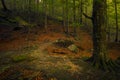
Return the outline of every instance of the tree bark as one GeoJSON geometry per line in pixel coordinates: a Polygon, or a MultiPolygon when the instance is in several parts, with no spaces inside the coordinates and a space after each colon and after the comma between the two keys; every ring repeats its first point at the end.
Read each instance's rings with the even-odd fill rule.
{"type": "Polygon", "coordinates": [[[68,34],[69,32],[68,28],[69,29],[68,25],[69,26],[68,13],[69,15],[68,10],[68,0],[66,0],[65,3],[66,3],[65,8],[66,13],[65,11],[66,20],[65,18],[66,22],[65,20],[66,26],[65,24],[66,28],[65,32],[68,34]]]}
{"type": "Polygon", "coordinates": [[[80,0],[80,14],[81,12],[80,17],[80,22],[82,25],[83,21],[82,17],[83,9],[83,0],[80,0]]]}
{"type": "Polygon", "coordinates": [[[117,8],[117,4],[116,0],[114,0],[115,8],[115,12],[116,24],[116,33],[115,38],[115,42],[118,42],[118,35],[119,31],[118,24],[118,17],[117,8]]]}
{"type": "Polygon", "coordinates": [[[53,18],[54,16],[55,10],[54,12],[55,8],[54,10],[54,0],[51,0],[52,4],[51,3],[52,7],[52,13],[51,11],[53,18]]]}
{"type": "Polygon", "coordinates": [[[45,15],[44,18],[44,24],[45,30],[47,33],[47,22],[48,24],[47,15],[47,0],[44,0],[43,2],[45,15]]]}
{"type": "Polygon", "coordinates": [[[63,32],[65,32],[65,24],[66,26],[65,20],[66,22],[65,15],[65,0],[62,0],[62,5],[63,3],[62,9],[63,17],[62,15],[63,19],[63,32]]]}
{"type": "Polygon", "coordinates": [[[1,0],[2,5],[4,10],[7,11],[8,9],[5,4],[4,0],[1,0]]]}
{"type": "MultiPolygon", "coordinates": [[[[76,5],[75,0],[73,0],[73,23],[76,23],[76,10],[75,3],[76,5]]],[[[74,33],[76,36],[76,26],[74,24],[74,33]]]]}
{"type": "Polygon", "coordinates": [[[96,1],[98,0],[93,0],[93,11],[92,15],[93,29],[93,54],[91,60],[92,58],[93,63],[96,67],[101,68],[101,66],[104,70],[106,68],[107,58],[107,46],[106,41],[107,43],[106,34],[107,36],[106,30],[107,26],[106,28],[106,0],[102,0],[96,1]]]}

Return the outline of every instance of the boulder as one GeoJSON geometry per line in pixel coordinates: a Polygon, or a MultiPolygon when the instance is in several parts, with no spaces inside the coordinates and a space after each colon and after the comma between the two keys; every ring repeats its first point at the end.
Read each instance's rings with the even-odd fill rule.
{"type": "Polygon", "coordinates": [[[73,41],[69,40],[59,39],[57,40],[53,43],[57,46],[61,47],[66,48],[72,44],[73,44],[73,41]]]}

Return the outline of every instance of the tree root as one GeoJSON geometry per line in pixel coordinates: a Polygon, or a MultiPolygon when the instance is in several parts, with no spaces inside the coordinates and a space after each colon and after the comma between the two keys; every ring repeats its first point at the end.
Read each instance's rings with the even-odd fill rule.
{"type": "Polygon", "coordinates": [[[96,60],[93,58],[89,58],[89,59],[85,61],[90,62],[91,62],[94,67],[98,69],[105,70],[103,71],[116,72],[120,72],[119,68],[120,70],[120,64],[119,64],[114,61],[110,59],[108,61],[104,60],[98,60],[100,59],[96,60]]]}

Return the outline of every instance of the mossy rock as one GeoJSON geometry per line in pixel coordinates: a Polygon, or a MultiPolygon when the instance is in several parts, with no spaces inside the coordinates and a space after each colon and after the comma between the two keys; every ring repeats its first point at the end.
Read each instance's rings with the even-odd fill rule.
{"type": "Polygon", "coordinates": [[[21,54],[23,55],[12,56],[12,61],[15,62],[20,62],[24,61],[28,59],[28,56],[25,54],[21,54]]]}

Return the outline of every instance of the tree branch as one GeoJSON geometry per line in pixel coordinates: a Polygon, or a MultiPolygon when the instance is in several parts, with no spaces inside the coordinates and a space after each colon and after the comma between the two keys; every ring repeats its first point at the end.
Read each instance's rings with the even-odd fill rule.
{"type": "Polygon", "coordinates": [[[88,14],[83,13],[83,15],[87,18],[92,20],[92,17],[87,15],[88,14]]]}
{"type": "Polygon", "coordinates": [[[6,5],[5,4],[4,0],[1,0],[2,5],[4,10],[7,11],[8,9],[6,5]]]}

